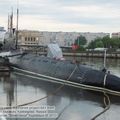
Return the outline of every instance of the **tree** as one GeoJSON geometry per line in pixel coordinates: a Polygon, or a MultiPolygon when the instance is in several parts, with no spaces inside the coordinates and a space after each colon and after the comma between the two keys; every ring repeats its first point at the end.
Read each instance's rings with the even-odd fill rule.
{"type": "Polygon", "coordinates": [[[75,44],[79,46],[84,46],[87,42],[86,38],[85,37],[81,35],[82,36],[80,36],[75,40],[75,44]]]}
{"type": "Polygon", "coordinates": [[[103,48],[104,46],[103,42],[99,40],[100,41],[96,41],[96,48],[103,48]]]}
{"type": "Polygon", "coordinates": [[[108,36],[106,36],[102,38],[102,41],[104,45],[104,48],[111,48],[111,38],[108,36]]]}
{"type": "Polygon", "coordinates": [[[102,41],[102,38],[96,38],[95,40],[90,42],[88,45],[88,47],[89,49],[100,48],[104,47],[104,45],[102,41]]]}
{"type": "Polygon", "coordinates": [[[106,36],[102,38],[97,38],[93,41],[90,42],[88,46],[89,49],[92,49],[100,47],[109,48],[114,48],[115,49],[120,48],[120,38],[111,38],[108,36],[106,36]]]}
{"type": "Polygon", "coordinates": [[[120,48],[120,39],[118,38],[111,38],[111,47],[116,49],[119,48],[120,48]]]}
{"type": "Polygon", "coordinates": [[[96,41],[91,41],[88,45],[88,49],[94,49],[96,47],[95,42],[96,41]]]}

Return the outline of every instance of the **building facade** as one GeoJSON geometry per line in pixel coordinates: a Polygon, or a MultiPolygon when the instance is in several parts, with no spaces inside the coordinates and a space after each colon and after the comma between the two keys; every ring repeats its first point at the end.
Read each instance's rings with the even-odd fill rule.
{"type": "Polygon", "coordinates": [[[110,37],[115,38],[120,38],[120,32],[116,32],[118,33],[112,33],[112,36],[110,37]]]}
{"type": "Polygon", "coordinates": [[[85,37],[87,41],[87,45],[88,44],[92,41],[99,37],[102,38],[106,36],[110,36],[110,34],[108,33],[104,33],[102,32],[98,33],[84,32],[42,32],[44,37],[44,41],[43,41],[45,45],[49,44],[51,42],[55,41],[61,46],[70,46],[74,43],[77,38],[77,37],[81,36],[81,35],[85,37]]]}
{"type": "Polygon", "coordinates": [[[43,37],[42,33],[41,33],[38,31],[24,30],[20,30],[18,33],[18,45],[22,45],[20,46],[24,49],[28,49],[27,45],[28,46],[32,46],[41,45],[43,44],[43,37]]]}
{"type": "Polygon", "coordinates": [[[103,38],[105,36],[110,36],[110,34],[108,33],[98,33],[82,32],[60,32],[62,31],[58,32],[54,32],[42,31],[38,31],[24,30],[20,30],[18,36],[19,34],[18,40],[18,44],[21,45],[27,45],[25,46],[29,45],[28,46],[32,45],[32,46],[36,45],[40,45],[47,46],[49,43],[54,42],[58,43],[59,46],[66,46],[66,47],[70,46],[74,43],[77,38],[77,37],[81,36],[81,35],[85,37],[87,41],[87,44],[91,42],[91,41],[96,39],[98,37],[103,38]]]}

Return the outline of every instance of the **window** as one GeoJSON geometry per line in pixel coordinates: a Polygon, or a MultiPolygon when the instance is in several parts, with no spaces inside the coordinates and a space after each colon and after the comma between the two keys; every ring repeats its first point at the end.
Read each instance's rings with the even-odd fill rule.
{"type": "Polygon", "coordinates": [[[27,37],[25,37],[25,41],[27,41],[27,37]]]}
{"type": "Polygon", "coordinates": [[[28,41],[30,41],[30,38],[28,36],[28,41]]]}

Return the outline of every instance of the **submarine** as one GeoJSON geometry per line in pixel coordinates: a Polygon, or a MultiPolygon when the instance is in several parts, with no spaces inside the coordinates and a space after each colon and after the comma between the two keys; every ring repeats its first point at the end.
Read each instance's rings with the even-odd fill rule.
{"type": "Polygon", "coordinates": [[[98,89],[98,91],[104,91],[102,90],[109,91],[115,91],[120,92],[120,79],[118,76],[112,75],[109,71],[105,69],[101,70],[97,70],[90,67],[86,65],[83,65],[79,63],[74,61],[66,60],[63,58],[62,51],[58,45],[54,43],[48,45],[48,51],[47,56],[37,55],[39,54],[28,53],[22,52],[24,53],[18,54],[16,52],[16,55],[12,53],[8,56],[10,65],[11,66],[17,71],[34,76],[39,77],[45,78],[59,83],[60,82],[65,83],[63,84],[75,86],[87,87],[91,89],[98,89]]]}
{"type": "MultiPolygon", "coordinates": [[[[11,51],[12,48],[12,52],[11,52],[4,53],[8,55],[0,55],[1,56],[3,57],[6,62],[5,63],[11,68],[16,71],[18,71],[22,73],[27,74],[32,77],[34,76],[37,78],[48,79],[55,82],[62,83],[62,84],[80,87],[87,89],[102,91],[119,94],[120,96],[120,77],[113,75],[107,70],[105,68],[101,70],[99,70],[93,69],[85,65],[83,65],[75,61],[74,62],[67,60],[64,59],[60,47],[56,44],[55,43],[51,44],[48,45],[48,51],[47,56],[42,56],[37,54],[21,52],[18,49],[17,51],[18,41],[18,21],[19,9],[17,9],[17,15],[16,30],[12,28],[12,25],[8,27],[10,27],[10,34],[8,38],[4,41],[4,45],[3,46],[4,50],[8,50],[11,51]]],[[[12,16],[9,22],[12,23],[13,19],[12,16]]]]}
{"type": "MultiPolygon", "coordinates": [[[[103,91],[113,93],[118,93],[120,96],[120,77],[113,75],[107,70],[105,68],[101,70],[97,70],[92,68],[85,65],[83,65],[75,61],[73,62],[74,61],[65,60],[62,54],[62,52],[59,46],[55,43],[49,44],[48,47],[48,51],[47,56],[38,55],[38,54],[29,53],[21,52],[18,49],[17,51],[18,41],[18,19],[19,9],[17,9],[17,25],[16,30],[13,30],[11,24],[10,31],[13,31],[5,41],[3,46],[4,50],[8,50],[11,51],[12,49],[12,52],[10,52],[4,53],[8,55],[0,55],[1,56],[3,57],[6,62],[7,65],[14,70],[27,75],[27,74],[32,77],[35,76],[36,78],[40,78],[49,80],[67,85],[69,85],[77,87],[81,87],[87,89],[87,88],[91,90],[103,91]]],[[[12,23],[13,18],[11,17],[10,21],[7,21],[12,23]]]]}

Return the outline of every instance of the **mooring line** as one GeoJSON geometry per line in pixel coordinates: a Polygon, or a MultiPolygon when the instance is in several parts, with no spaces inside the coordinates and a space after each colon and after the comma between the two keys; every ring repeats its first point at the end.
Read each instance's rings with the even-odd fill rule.
{"type": "MultiPolygon", "coordinates": [[[[92,118],[91,120],[94,120],[104,113],[108,110],[110,109],[111,102],[109,96],[105,93],[107,92],[103,91],[104,95],[103,101],[105,106],[104,110],[92,118]]],[[[108,73],[108,71],[106,71],[103,82],[103,87],[105,87],[106,83],[106,82],[107,78],[106,80],[108,73]]]]}
{"type": "Polygon", "coordinates": [[[21,74],[28,77],[37,78],[35,79],[40,79],[40,77],[44,79],[44,78],[47,79],[51,79],[46,81],[53,81],[57,83],[62,83],[62,85],[65,81],[66,82],[66,86],[67,85],[80,88],[87,90],[95,91],[100,92],[104,93],[103,92],[103,91],[109,94],[113,95],[120,96],[120,92],[118,91],[111,90],[104,87],[100,87],[88,85],[80,83],[78,83],[70,81],[65,80],[58,78],[53,77],[44,75],[37,73],[25,70],[19,68],[13,67],[13,69],[21,73],[21,72],[24,74],[21,74]]]}
{"type": "Polygon", "coordinates": [[[108,95],[106,94],[104,94],[104,103],[105,107],[104,110],[92,118],[91,120],[94,120],[104,113],[108,110],[110,109],[110,107],[111,103],[108,95]],[[108,101],[108,105],[107,103],[108,101]]]}

